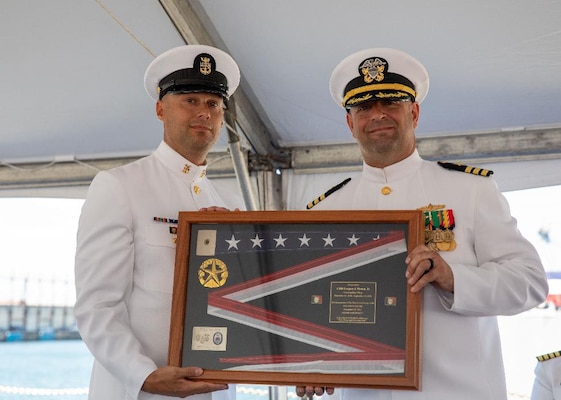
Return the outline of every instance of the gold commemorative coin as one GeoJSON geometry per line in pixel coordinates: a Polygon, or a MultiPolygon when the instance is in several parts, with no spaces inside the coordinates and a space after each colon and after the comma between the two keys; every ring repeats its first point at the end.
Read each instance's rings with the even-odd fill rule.
{"type": "Polygon", "coordinates": [[[228,269],[225,263],[219,259],[215,258],[209,258],[203,262],[199,268],[198,274],[198,278],[200,283],[203,287],[210,288],[217,288],[222,286],[225,284],[228,277],[228,269]]]}

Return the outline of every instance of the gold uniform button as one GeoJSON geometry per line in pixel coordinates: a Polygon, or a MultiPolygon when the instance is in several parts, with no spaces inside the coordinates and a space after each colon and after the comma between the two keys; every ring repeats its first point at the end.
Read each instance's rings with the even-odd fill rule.
{"type": "Polygon", "coordinates": [[[391,187],[385,186],[381,189],[381,193],[384,195],[389,195],[392,191],[391,187]]]}
{"type": "Polygon", "coordinates": [[[193,190],[195,194],[199,194],[201,190],[202,189],[198,186],[196,184],[193,188],[193,190]]]}

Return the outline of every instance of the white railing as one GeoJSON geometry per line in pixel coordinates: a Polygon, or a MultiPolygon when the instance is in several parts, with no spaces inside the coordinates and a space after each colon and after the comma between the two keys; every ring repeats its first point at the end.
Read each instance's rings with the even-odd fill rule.
{"type": "Polygon", "coordinates": [[[88,388],[72,388],[64,389],[42,388],[17,387],[13,386],[8,386],[0,385],[0,393],[16,395],[39,396],[54,396],[77,395],[88,395],[88,388]]]}

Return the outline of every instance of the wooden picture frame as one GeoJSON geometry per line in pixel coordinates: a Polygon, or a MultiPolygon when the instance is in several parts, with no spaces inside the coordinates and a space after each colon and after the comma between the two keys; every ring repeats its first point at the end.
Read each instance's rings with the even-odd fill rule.
{"type": "Polygon", "coordinates": [[[380,388],[420,390],[422,309],[421,294],[411,294],[405,278],[405,256],[415,247],[424,242],[424,221],[421,210],[392,211],[259,211],[237,212],[179,212],[179,218],[170,333],[169,364],[176,366],[200,366],[205,372],[199,379],[212,382],[280,385],[380,388]]]}

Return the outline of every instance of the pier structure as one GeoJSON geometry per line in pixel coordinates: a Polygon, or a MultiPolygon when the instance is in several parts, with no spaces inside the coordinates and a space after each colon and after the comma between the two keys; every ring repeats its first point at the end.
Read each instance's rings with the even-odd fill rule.
{"type": "Polygon", "coordinates": [[[14,305],[0,305],[0,341],[44,340],[69,339],[80,339],[76,326],[73,314],[72,306],[29,305],[23,304],[16,304],[14,305]]]}

